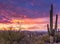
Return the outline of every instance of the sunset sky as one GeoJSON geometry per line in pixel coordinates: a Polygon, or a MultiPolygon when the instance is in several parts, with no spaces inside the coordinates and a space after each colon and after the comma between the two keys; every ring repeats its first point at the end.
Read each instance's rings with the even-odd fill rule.
{"type": "Polygon", "coordinates": [[[50,12],[49,14],[50,9],[50,5],[53,4],[54,10],[54,24],[55,22],[55,18],[57,13],[58,15],[58,29],[60,29],[60,0],[0,0],[0,30],[3,29],[8,29],[9,27],[13,27],[13,29],[17,29],[18,30],[21,26],[21,30],[25,30],[34,31],[43,31],[47,30],[47,24],[49,24],[49,16],[50,12]]]}

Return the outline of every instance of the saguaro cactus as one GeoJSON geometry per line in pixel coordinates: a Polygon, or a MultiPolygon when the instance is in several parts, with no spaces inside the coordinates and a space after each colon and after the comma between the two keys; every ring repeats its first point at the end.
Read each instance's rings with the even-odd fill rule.
{"type": "Polygon", "coordinates": [[[56,41],[57,36],[56,38],[57,31],[57,27],[58,15],[56,15],[55,27],[53,30],[53,4],[51,4],[50,16],[50,29],[48,23],[47,26],[49,36],[52,36],[54,41],[55,43],[56,41]]]}
{"type": "Polygon", "coordinates": [[[53,26],[53,5],[51,3],[50,15],[50,29],[52,32],[53,26]]]}

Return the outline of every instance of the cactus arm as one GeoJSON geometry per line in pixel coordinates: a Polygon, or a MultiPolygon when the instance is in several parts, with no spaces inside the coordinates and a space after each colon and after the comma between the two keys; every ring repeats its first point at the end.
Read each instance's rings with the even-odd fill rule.
{"type": "Polygon", "coordinates": [[[50,36],[50,31],[48,23],[47,26],[48,33],[50,36]]]}

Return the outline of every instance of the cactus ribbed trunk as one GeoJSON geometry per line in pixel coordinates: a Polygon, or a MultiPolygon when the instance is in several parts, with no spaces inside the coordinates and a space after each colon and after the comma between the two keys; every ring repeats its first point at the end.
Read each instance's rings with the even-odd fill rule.
{"type": "Polygon", "coordinates": [[[53,25],[53,5],[51,4],[50,16],[50,30],[52,33],[53,25]]]}

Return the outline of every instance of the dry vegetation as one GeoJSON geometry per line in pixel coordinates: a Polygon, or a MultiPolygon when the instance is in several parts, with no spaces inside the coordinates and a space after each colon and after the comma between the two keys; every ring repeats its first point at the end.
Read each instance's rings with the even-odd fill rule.
{"type": "Polygon", "coordinates": [[[29,35],[26,33],[18,31],[14,31],[8,30],[10,31],[0,31],[0,44],[47,44],[45,43],[49,42],[49,37],[46,33],[46,35],[42,35],[36,36],[32,34],[33,35],[29,35]]]}

